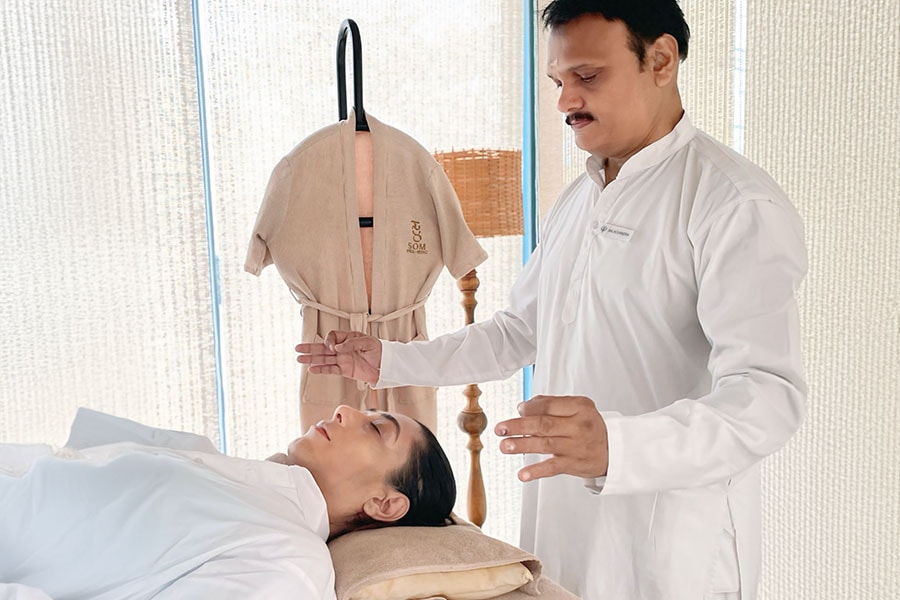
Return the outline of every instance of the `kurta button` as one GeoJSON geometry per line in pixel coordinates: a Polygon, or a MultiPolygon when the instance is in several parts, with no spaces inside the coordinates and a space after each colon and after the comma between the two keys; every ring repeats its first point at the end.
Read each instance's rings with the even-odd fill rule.
{"type": "Polygon", "coordinates": [[[599,228],[599,222],[595,220],[591,222],[591,228],[592,232],[596,233],[599,228]]]}

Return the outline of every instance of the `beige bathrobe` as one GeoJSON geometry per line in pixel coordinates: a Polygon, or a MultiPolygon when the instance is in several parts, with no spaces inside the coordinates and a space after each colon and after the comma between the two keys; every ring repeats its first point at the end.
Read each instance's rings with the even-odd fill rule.
{"type": "MultiPolygon", "coordinates": [[[[274,263],[295,299],[302,305],[302,342],[321,341],[330,330],[350,330],[368,333],[382,339],[404,341],[427,338],[424,304],[444,265],[457,280],[484,261],[487,255],[467,226],[456,195],[442,168],[428,151],[408,135],[382,123],[367,113],[371,154],[371,188],[362,192],[371,195],[373,212],[371,289],[367,290],[362,244],[360,239],[358,190],[359,174],[370,169],[357,167],[357,153],[367,154],[365,144],[361,153],[352,112],[349,118],[315,132],[299,144],[273,169],[257,219],[244,268],[257,276],[264,267],[274,263]]],[[[335,406],[344,403],[356,407],[363,406],[370,389],[366,385],[337,376],[310,374],[304,365],[301,376],[301,423],[305,427],[330,416],[335,406]]],[[[396,411],[415,417],[433,429],[436,425],[435,388],[402,387],[378,391],[378,409],[396,411]]]]}

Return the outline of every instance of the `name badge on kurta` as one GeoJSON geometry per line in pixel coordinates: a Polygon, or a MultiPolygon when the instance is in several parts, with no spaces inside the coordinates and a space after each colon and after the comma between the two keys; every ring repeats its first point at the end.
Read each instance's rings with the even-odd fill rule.
{"type": "Polygon", "coordinates": [[[605,237],[623,242],[629,242],[634,232],[634,230],[608,223],[604,223],[599,230],[599,235],[605,237]]]}

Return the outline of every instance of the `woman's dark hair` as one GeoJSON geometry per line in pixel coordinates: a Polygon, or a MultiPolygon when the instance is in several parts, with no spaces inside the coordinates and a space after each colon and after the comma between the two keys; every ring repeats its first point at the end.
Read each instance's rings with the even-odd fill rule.
{"type": "Polygon", "coordinates": [[[395,525],[414,526],[438,526],[450,523],[450,515],[455,504],[457,492],[455,478],[449,461],[436,437],[426,426],[416,420],[422,431],[422,437],[413,443],[408,461],[386,476],[387,483],[407,497],[410,503],[406,514],[395,522],[377,521],[361,511],[351,519],[344,530],[334,535],[331,539],[350,531],[395,525]]]}
{"type": "Polygon", "coordinates": [[[422,436],[413,447],[408,461],[398,469],[388,475],[388,483],[409,498],[409,511],[394,524],[412,526],[435,526],[445,524],[455,504],[457,493],[455,479],[450,463],[440,444],[432,432],[420,422],[416,421],[422,429],[422,436]]]}
{"type": "Polygon", "coordinates": [[[542,10],[542,20],[546,29],[563,25],[585,14],[597,14],[609,21],[621,20],[626,26],[631,36],[630,45],[642,66],[645,59],[645,45],[651,43],[664,34],[672,35],[677,42],[681,61],[687,58],[690,32],[682,11],[676,0],[553,0],[542,10]]]}

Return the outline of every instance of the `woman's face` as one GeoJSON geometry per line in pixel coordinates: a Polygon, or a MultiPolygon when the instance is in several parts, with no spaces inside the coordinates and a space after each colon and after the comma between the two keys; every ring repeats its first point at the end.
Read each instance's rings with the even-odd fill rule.
{"type": "Polygon", "coordinates": [[[388,475],[402,466],[408,461],[413,450],[423,439],[420,425],[414,420],[404,415],[373,411],[362,412],[347,406],[338,406],[330,420],[324,420],[311,427],[303,436],[293,441],[288,448],[288,463],[303,466],[310,471],[327,499],[337,493],[349,494],[355,489],[359,490],[386,483],[388,475]]]}

